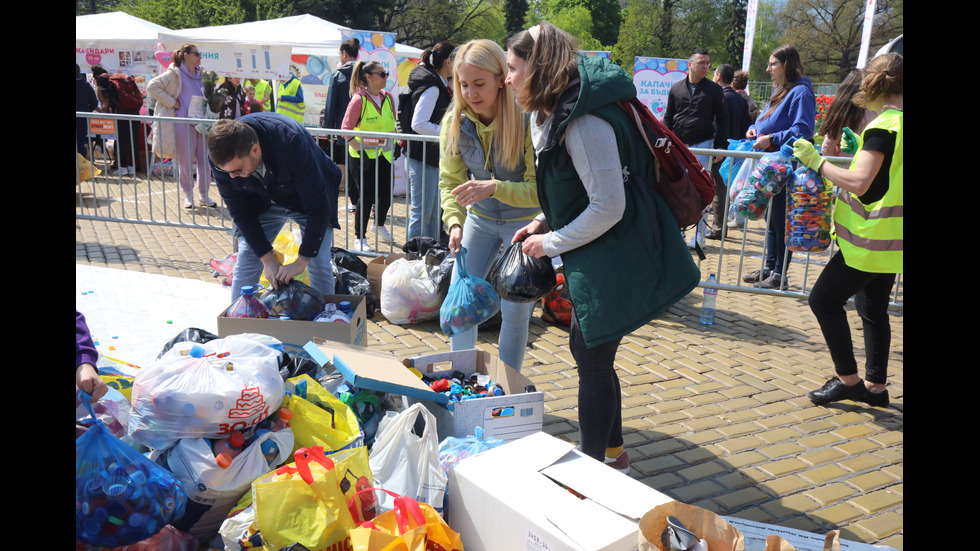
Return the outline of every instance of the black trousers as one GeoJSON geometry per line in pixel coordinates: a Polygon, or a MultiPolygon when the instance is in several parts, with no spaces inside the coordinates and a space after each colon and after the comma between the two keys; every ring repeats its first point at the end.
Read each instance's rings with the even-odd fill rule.
{"type": "Polygon", "coordinates": [[[857,374],[857,363],[855,359],[850,329],[845,310],[845,304],[850,297],[854,297],[857,311],[862,320],[866,354],[865,379],[873,383],[885,384],[887,376],[887,362],[891,339],[890,324],[887,310],[891,291],[897,274],[870,273],[855,269],[846,264],[842,253],[838,251],[823,270],[809,295],[809,305],[817,319],[831,354],[836,373],[844,376],[857,374]]]}
{"type": "Polygon", "coordinates": [[[580,446],[583,453],[600,461],[605,458],[605,449],[623,446],[622,427],[622,412],[620,382],[614,364],[616,353],[621,341],[621,337],[590,348],[586,346],[577,317],[573,312],[570,330],[570,350],[575,361],[580,380],[579,384],[578,407],[580,431],[580,446]]]}
{"type": "Polygon", "coordinates": [[[370,216],[370,207],[375,204],[375,220],[378,227],[385,224],[391,201],[392,169],[390,162],[382,155],[378,155],[377,159],[372,159],[362,153],[361,157],[351,157],[347,166],[348,172],[347,182],[359,191],[355,199],[354,188],[349,191],[351,198],[357,205],[355,220],[355,232],[357,239],[366,237],[367,222],[370,216]]]}

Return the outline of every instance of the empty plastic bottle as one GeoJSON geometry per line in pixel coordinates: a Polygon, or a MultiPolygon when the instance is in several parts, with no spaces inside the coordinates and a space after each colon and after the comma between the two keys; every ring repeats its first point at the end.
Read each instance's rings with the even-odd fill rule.
{"type": "MultiPolygon", "coordinates": [[[[715,321],[717,289],[705,287],[703,293],[703,302],[700,317],[701,323],[705,325],[713,325],[715,321]]],[[[704,282],[709,285],[717,285],[718,283],[714,273],[704,282]]]]}
{"type": "Polygon", "coordinates": [[[349,323],[349,318],[345,316],[342,312],[337,309],[337,305],[333,303],[326,303],[323,312],[314,319],[315,322],[326,322],[349,323]]]}

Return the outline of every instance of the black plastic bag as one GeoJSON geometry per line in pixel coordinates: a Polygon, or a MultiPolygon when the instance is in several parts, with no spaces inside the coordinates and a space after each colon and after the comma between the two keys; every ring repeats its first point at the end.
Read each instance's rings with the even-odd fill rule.
{"type": "Polygon", "coordinates": [[[260,299],[269,310],[272,317],[287,316],[293,320],[306,321],[311,321],[324,310],[325,303],[320,293],[301,281],[294,279],[284,285],[280,285],[278,289],[268,289],[261,295],[260,299]]]}
{"type": "Polygon", "coordinates": [[[424,257],[427,259],[427,263],[436,265],[442,262],[449,254],[449,249],[447,245],[428,237],[420,236],[416,236],[405,243],[402,248],[409,259],[414,260],[424,257]]]}
{"type": "Polygon", "coordinates": [[[367,264],[357,256],[342,248],[332,247],[331,252],[333,264],[337,268],[342,268],[365,277],[367,276],[367,264]]]}
{"type": "Polygon", "coordinates": [[[377,296],[372,292],[370,284],[364,276],[336,265],[334,266],[335,286],[335,294],[344,295],[356,295],[365,297],[366,318],[372,318],[377,308],[377,296]]]}
{"type": "Polygon", "coordinates": [[[556,278],[555,271],[550,258],[546,257],[537,258],[526,255],[522,249],[522,241],[511,244],[495,262],[491,268],[487,279],[503,300],[522,303],[535,302],[552,291],[556,285],[556,278]]]}
{"type": "Polygon", "coordinates": [[[180,333],[164,345],[163,349],[157,357],[158,360],[176,344],[182,342],[192,342],[202,344],[219,338],[218,336],[205,330],[197,328],[187,328],[180,333]]]}

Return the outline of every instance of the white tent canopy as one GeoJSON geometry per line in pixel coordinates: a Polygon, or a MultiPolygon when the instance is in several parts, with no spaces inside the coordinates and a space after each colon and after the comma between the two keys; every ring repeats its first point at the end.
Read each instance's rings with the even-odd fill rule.
{"type": "MultiPolygon", "coordinates": [[[[231,46],[249,47],[260,51],[277,49],[284,46],[289,47],[296,53],[336,57],[341,41],[342,31],[350,31],[349,27],[333,23],[308,14],[232,25],[206,27],[160,32],[160,38],[171,50],[184,43],[192,42],[207,49],[223,50],[231,46]]],[[[409,46],[395,43],[396,55],[402,57],[420,57],[422,50],[409,46]]]]}
{"type": "Polygon", "coordinates": [[[163,32],[170,32],[168,28],[149,22],[122,12],[111,12],[90,15],[76,16],[76,60],[83,72],[89,72],[91,65],[100,64],[111,72],[120,72],[132,74],[157,74],[160,66],[154,57],[154,47],[158,41],[158,35],[163,32]]]}

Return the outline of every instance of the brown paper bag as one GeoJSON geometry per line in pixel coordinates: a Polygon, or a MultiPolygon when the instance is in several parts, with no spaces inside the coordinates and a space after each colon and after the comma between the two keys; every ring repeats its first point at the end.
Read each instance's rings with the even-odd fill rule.
{"type": "Polygon", "coordinates": [[[834,530],[829,532],[826,536],[824,546],[824,551],[840,551],[839,530],[834,530]]]}
{"type": "Polygon", "coordinates": [[[663,551],[660,544],[662,534],[667,525],[666,516],[673,516],[680,520],[686,528],[707,542],[711,551],[745,551],[744,537],[739,530],[714,513],[697,507],[674,501],[659,506],[647,512],[639,523],[638,543],[640,551],[663,551]]]}
{"type": "Polygon", "coordinates": [[[783,538],[776,535],[769,535],[766,540],[766,545],[764,551],[798,551],[797,549],[783,538]]]}

